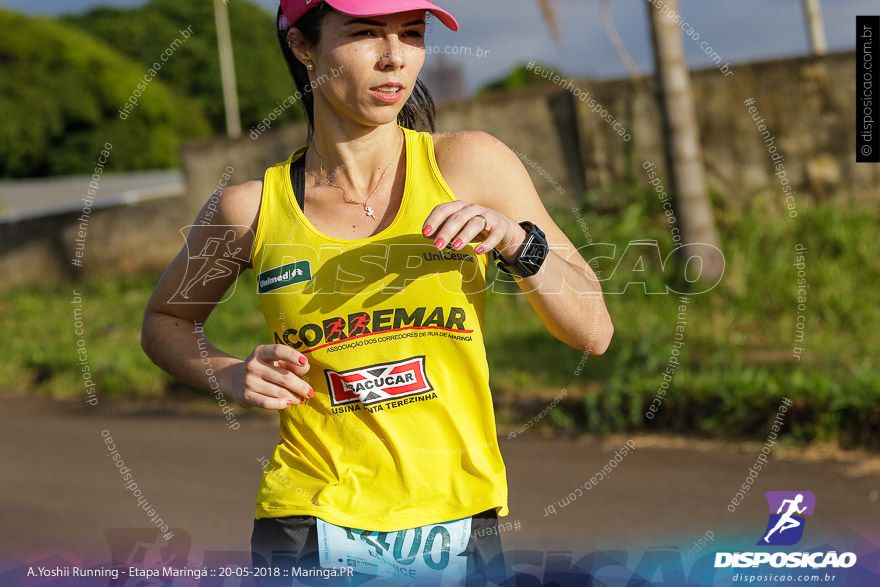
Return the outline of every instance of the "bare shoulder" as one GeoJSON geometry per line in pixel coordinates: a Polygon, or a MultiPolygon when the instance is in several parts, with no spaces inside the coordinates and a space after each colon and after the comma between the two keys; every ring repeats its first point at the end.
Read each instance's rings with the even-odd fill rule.
{"type": "Polygon", "coordinates": [[[458,198],[478,203],[490,204],[500,188],[503,193],[533,190],[529,176],[515,152],[495,136],[481,131],[456,131],[448,133],[439,133],[434,135],[435,155],[442,175],[458,198]]]}
{"type": "Polygon", "coordinates": [[[434,135],[435,155],[442,175],[458,198],[498,209],[504,204],[498,198],[507,199],[509,204],[522,198],[536,197],[530,177],[515,152],[495,136],[481,131],[456,131],[434,135]]]}
{"type": "Polygon", "coordinates": [[[459,131],[434,135],[435,153],[441,173],[458,199],[484,206],[502,213],[516,221],[528,220],[541,227],[551,245],[557,248],[564,258],[584,267],[586,263],[566,236],[546,210],[518,153],[493,135],[478,131],[459,131]]]}
{"type": "Polygon", "coordinates": [[[444,133],[435,133],[433,137],[436,157],[441,170],[445,171],[444,167],[453,167],[465,164],[480,165],[497,162],[514,155],[510,148],[495,136],[482,131],[467,130],[444,133]]]}
{"type": "Polygon", "coordinates": [[[210,224],[217,225],[251,227],[255,227],[259,213],[261,202],[263,184],[262,180],[252,180],[240,184],[228,186],[217,191],[211,195],[199,214],[198,223],[205,225],[210,224]]]}

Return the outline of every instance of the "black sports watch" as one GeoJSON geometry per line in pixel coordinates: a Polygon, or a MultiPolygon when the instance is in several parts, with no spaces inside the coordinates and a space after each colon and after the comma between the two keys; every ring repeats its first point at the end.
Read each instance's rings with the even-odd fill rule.
{"type": "Polygon", "coordinates": [[[533,223],[527,221],[519,223],[527,233],[526,239],[520,249],[516,259],[512,265],[507,263],[502,256],[496,249],[492,251],[494,262],[500,270],[510,275],[521,278],[533,276],[539,271],[547,256],[549,249],[545,234],[533,223]]]}

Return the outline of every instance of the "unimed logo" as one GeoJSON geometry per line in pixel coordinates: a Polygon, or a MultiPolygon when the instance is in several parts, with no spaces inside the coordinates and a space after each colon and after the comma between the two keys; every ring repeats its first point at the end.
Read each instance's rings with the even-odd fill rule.
{"type": "Polygon", "coordinates": [[[301,261],[288,264],[265,271],[259,274],[258,279],[258,290],[259,294],[266,294],[298,283],[309,282],[312,278],[311,269],[311,265],[309,261],[301,261]]]}

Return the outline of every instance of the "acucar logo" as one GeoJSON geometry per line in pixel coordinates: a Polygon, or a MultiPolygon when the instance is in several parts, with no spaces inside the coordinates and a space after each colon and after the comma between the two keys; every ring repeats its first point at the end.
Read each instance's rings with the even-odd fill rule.
{"type": "Polygon", "coordinates": [[[331,396],[331,405],[337,406],[352,402],[360,401],[366,406],[376,403],[412,395],[425,393],[433,389],[425,373],[425,356],[419,356],[401,361],[374,365],[341,372],[325,371],[331,396]]]}

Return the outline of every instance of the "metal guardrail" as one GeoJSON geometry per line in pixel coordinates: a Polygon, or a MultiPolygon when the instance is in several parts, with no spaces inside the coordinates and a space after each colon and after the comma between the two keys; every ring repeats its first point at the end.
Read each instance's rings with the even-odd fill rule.
{"type": "Polygon", "coordinates": [[[0,224],[20,222],[24,220],[74,212],[83,209],[87,199],[91,200],[89,207],[95,209],[124,205],[182,195],[185,191],[185,183],[181,170],[159,170],[118,174],[105,174],[101,178],[93,198],[88,195],[91,175],[0,181],[0,224]]]}

